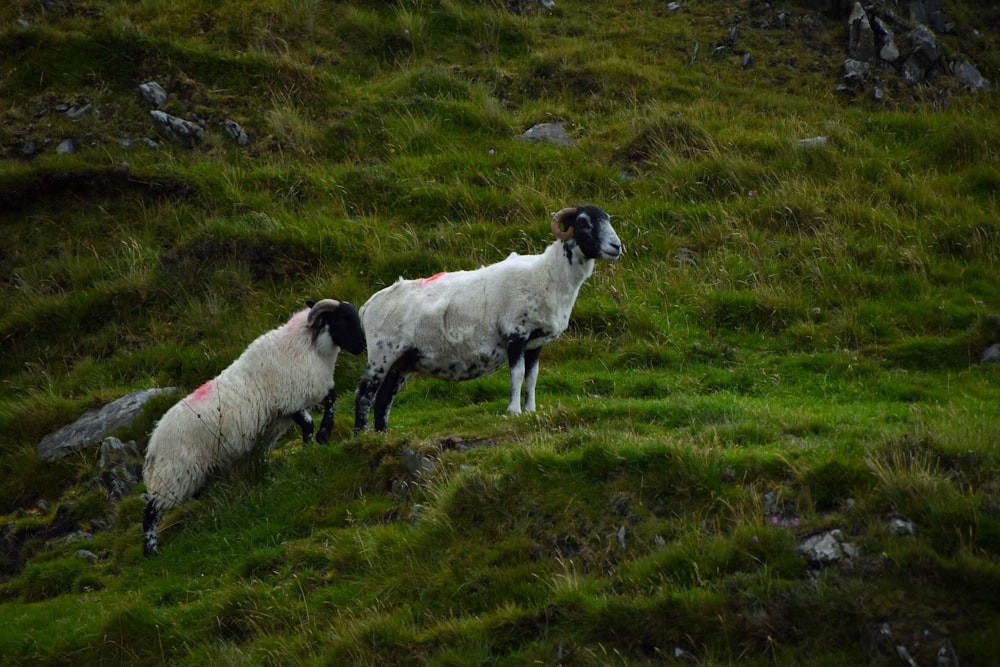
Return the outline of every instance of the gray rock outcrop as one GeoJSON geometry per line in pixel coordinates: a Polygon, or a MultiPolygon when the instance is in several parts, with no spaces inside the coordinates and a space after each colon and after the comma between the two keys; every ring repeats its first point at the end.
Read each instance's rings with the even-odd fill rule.
{"type": "Polygon", "coordinates": [[[43,437],[37,447],[37,453],[43,460],[52,461],[100,442],[112,432],[131,423],[141,411],[150,398],[168,392],[175,392],[176,388],[153,388],[133,392],[115,400],[98,409],[90,410],[77,420],[43,437]]]}
{"type": "Polygon", "coordinates": [[[521,138],[528,141],[539,141],[553,143],[559,145],[572,146],[573,142],[566,131],[565,124],[561,122],[556,122],[552,123],[543,123],[535,125],[522,134],[521,138]]]}
{"type": "Polygon", "coordinates": [[[856,3],[848,20],[849,32],[848,54],[850,58],[864,62],[871,62],[875,55],[875,38],[873,29],[866,13],[860,2],[856,3]]]}

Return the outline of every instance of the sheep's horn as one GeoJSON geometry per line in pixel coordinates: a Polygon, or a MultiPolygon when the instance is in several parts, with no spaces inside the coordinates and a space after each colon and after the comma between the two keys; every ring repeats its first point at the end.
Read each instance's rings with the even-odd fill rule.
{"type": "Polygon", "coordinates": [[[576,212],[576,208],[565,208],[552,215],[552,233],[557,239],[565,241],[571,237],[573,233],[573,226],[567,227],[565,231],[561,230],[562,223],[564,219],[572,215],[576,212]]]}
{"type": "Polygon", "coordinates": [[[307,319],[307,326],[312,327],[315,322],[317,317],[323,313],[334,310],[340,306],[340,302],[332,299],[324,299],[311,306],[307,319]]]}

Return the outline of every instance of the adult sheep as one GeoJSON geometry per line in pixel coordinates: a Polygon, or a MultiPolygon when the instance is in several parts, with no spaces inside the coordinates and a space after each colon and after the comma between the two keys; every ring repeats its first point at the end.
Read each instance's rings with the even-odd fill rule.
{"type": "Polygon", "coordinates": [[[211,472],[259,448],[269,450],[294,422],[301,428],[304,443],[312,440],[313,426],[310,408],[323,400],[324,413],[317,439],[324,443],[332,427],[334,397],[334,368],[341,348],[360,355],[364,346],[364,336],[357,310],[349,303],[326,299],[294,314],[285,324],[258,337],[231,365],[173,406],[159,420],[150,437],[143,468],[147,499],[143,523],[145,556],[157,554],[159,524],[165,511],[192,497],[202,486],[211,472]]]}
{"type": "Polygon", "coordinates": [[[541,346],[559,337],[566,328],[581,285],[592,274],[596,259],[615,260],[625,251],[611,224],[609,214],[594,206],[564,209],[553,215],[551,227],[556,239],[542,254],[523,256],[513,253],[503,261],[475,270],[441,273],[425,279],[400,280],[373,295],[359,310],[366,336],[368,359],[355,398],[355,434],[366,429],[370,410],[374,410],[374,429],[385,432],[393,399],[408,375],[415,372],[455,382],[475,378],[510,364],[510,392],[507,413],[533,412],[541,346]],[[522,383],[525,397],[521,403],[522,383]]]}

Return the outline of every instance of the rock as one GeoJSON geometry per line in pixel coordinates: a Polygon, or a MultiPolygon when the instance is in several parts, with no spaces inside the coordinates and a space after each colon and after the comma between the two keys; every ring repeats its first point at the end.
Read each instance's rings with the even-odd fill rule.
{"type": "Polygon", "coordinates": [[[844,559],[852,559],[858,556],[858,550],[853,544],[843,541],[841,532],[835,529],[826,532],[812,535],[806,538],[798,547],[799,553],[812,565],[828,565],[844,559]]]}
{"type": "Polygon", "coordinates": [[[875,46],[874,33],[868,18],[860,2],[856,2],[848,20],[849,34],[848,55],[853,59],[865,62],[871,62],[875,54],[875,46]]]}
{"type": "Polygon", "coordinates": [[[102,441],[99,462],[101,473],[90,482],[90,486],[99,485],[105,490],[109,497],[115,500],[119,500],[129,495],[142,478],[142,467],[143,457],[134,441],[130,441],[126,444],[113,437],[108,437],[102,441]]]}
{"type": "Polygon", "coordinates": [[[941,0],[924,0],[925,11],[927,16],[927,24],[935,31],[941,33],[948,32],[949,27],[945,19],[945,15],[941,5],[941,0]]]}
{"type": "Polygon", "coordinates": [[[72,103],[64,113],[69,118],[75,120],[81,117],[86,113],[93,110],[92,105],[88,103],[86,104],[72,103]]]}
{"type": "Polygon", "coordinates": [[[907,8],[908,18],[912,22],[924,25],[928,24],[928,16],[923,2],[919,1],[910,1],[907,8]]]}
{"type": "Polygon", "coordinates": [[[93,552],[88,550],[83,549],[79,549],[75,554],[81,559],[90,563],[95,563],[99,561],[99,557],[93,552]]]}
{"type": "Polygon", "coordinates": [[[904,63],[902,71],[903,80],[912,85],[922,82],[926,77],[926,69],[921,63],[918,57],[911,55],[904,63]]]}
{"type": "Polygon", "coordinates": [[[150,398],[163,393],[177,391],[173,387],[141,390],[130,393],[98,409],[88,411],[76,421],[44,436],[37,446],[37,452],[43,460],[52,461],[101,441],[111,432],[130,424],[140,412],[150,398]]]}
{"type": "Polygon", "coordinates": [[[817,147],[824,146],[827,142],[827,136],[816,136],[808,138],[801,139],[796,142],[796,146],[801,147],[817,147]]]}
{"type": "Polygon", "coordinates": [[[415,476],[434,469],[435,465],[434,460],[408,447],[403,453],[403,463],[405,467],[410,474],[415,476]]]}
{"type": "Polygon", "coordinates": [[[904,663],[910,667],[917,667],[916,663],[906,648],[902,645],[896,645],[895,649],[898,656],[904,663]]]}
{"type": "Polygon", "coordinates": [[[844,80],[851,85],[858,85],[864,82],[870,76],[871,67],[868,62],[848,58],[844,62],[844,80]]]}
{"type": "Polygon", "coordinates": [[[953,72],[956,78],[963,87],[972,91],[984,90],[989,88],[989,83],[981,74],[977,68],[966,60],[963,60],[953,65],[953,72]]]}
{"type": "Polygon", "coordinates": [[[946,32],[948,26],[946,22],[944,13],[942,9],[940,0],[925,0],[921,1],[910,1],[906,7],[908,19],[912,22],[930,26],[934,30],[938,32],[946,32]]]}
{"type": "Polygon", "coordinates": [[[980,364],[995,363],[1000,363],[1000,342],[989,346],[984,352],[980,360],[980,364]]]}
{"type": "Polygon", "coordinates": [[[58,144],[56,149],[56,153],[61,155],[74,154],[78,152],[79,148],[78,144],[71,138],[67,138],[58,144]]]}
{"type": "Polygon", "coordinates": [[[198,124],[170,115],[158,110],[153,110],[149,112],[153,119],[155,127],[159,134],[173,143],[190,149],[204,140],[204,130],[198,124]]]}
{"type": "Polygon", "coordinates": [[[915,534],[915,526],[911,521],[899,518],[894,518],[889,521],[888,529],[891,536],[907,536],[915,534]]]}
{"type": "Polygon", "coordinates": [[[573,142],[566,132],[565,124],[561,122],[544,123],[533,126],[521,135],[521,138],[528,141],[539,141],[553,143],[559,145],[572,146],[573,142]]]}
{"type": "Polygon", "coordinates": [[[108,437],[103,440],[101,446],[99,460],[99,467],[102,469],[109,469],[119,464],[131,462],[143,459],[135,442],[130,440],[127,444],[123,444],[119,439],[112,437],[108,437]]]}
{"type": "Polygon", "coordinates": [[[912,56],[919,58],[921,63],[925,68],[929,68],[937,63],[940,57],[936,42],[936,39],[932,31],[923,25],[919,25],[909,33],[909,38],[912,50],[912,56]]]}
{"type": "Polygon", "coordinates": [[[62,536],[62,541],[67,544],[70,543],[82,541],[89,541],[93,539],[93,534],[87,531],[81,530],[77,530],[63,537],[62,536]]]}
{"type": "Polygon", "coordinates": [[[227,119],[222,122],[222,127],[225,134],[235,141],[239,146],[247,146],[250,142],[250,137],[237,122],[227,119]]]}
{"type": "Polygon", "coordinates": [[[880,37],[879,57],[886,62],[894,63],[900,58],[900,51],[894,40],[894,33],[881,18],[875,17],[875,27],[880,37]]]}
{"type": "Polygon", "coordinates": [[[959,667],[960,663],[959,658],[952,644],[949,640],[945,639],[939,648],[936,655],[936,667],[959,667]]]}
{"type": "Polygon", "coordinates": [[[168,94],[156,81],[150,81],[140,85],[138,89],[144,99],[157,110],[166,102],[168,94]]]}

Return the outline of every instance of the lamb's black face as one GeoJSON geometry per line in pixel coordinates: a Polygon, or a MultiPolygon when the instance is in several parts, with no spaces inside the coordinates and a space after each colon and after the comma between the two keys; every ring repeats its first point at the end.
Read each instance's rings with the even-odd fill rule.
{"type": "Polygon", "coordinates": [[[325,327],[335,344],[353,354],[358,355],[365,349],[365,336],[357,309],[351,303],[342,301],[336,309],[322,314],[318,323],[317,331],[322,331],[325,327]]]}
{"type": "Polygon", "coordinates": [[[593,206],[586,206],[578,208],[574,220],[566,222],[566,228],[573,226],[573,234],[570,238],[580,249],[587,259],[598,259],[615,260],[624,252],[624,248],[610,221],[610,216],[600,208],[593,206]]]}

